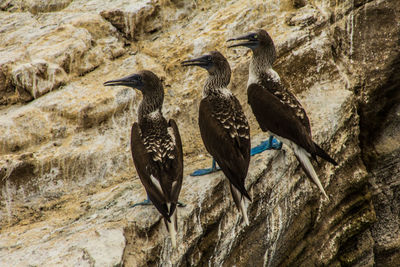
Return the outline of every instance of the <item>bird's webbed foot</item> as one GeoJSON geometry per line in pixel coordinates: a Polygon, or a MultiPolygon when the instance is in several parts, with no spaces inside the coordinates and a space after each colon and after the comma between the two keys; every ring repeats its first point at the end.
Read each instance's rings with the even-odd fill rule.
{"type": "Polygon", "coordinates": [[[211,168],[201,169],[197,170],[190,174],[192,176],[200,176],[205,175],[221,170],[217,165],[216,167],[216,163],[214,159],[213,158],[212,166],[211,168]]]}
{"type": "Polygon", "coordinates": [[[148,196],[146,197],[148,198],[143,201],[138,203],[133,204],[131,207],[132,208],[136,207],[137,206],[145,206],[152,205],[152,203],[148,196]]]}
{"type": "Polygon", "coordinates": [[[257,146],[251,149],[250,155],[253,156],[257,154],[261,153],[266,150],[272,150],[270,149],[279,150],[282,148],[282,142],[278,141],[272,134],[267,141],[263,141],[257,146]]]}
{"type": "MultiPolygon", "coordinates": [[[[146,197],[148,198],[143,201],[138,203],[133,204],[131,207],[132,208],[136,207],[137,206],[146,206],[151,205],[153,204],[151,200],[150,200],[148,196],[146,197]]],[[[182,202],[178,201],[177,204],[178,207],[186,207],[186,204],[182,202]]]]}
{"type": "Polygon", "coordinates": [[[177,207],[186,207],[186,204],[182,202],[178,201],[177,203],[177,207]]]}

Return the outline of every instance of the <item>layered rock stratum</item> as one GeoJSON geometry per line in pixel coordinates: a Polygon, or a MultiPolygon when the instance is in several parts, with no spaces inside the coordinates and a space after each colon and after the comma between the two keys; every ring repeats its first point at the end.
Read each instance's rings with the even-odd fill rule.
{"type": "Polygon", "coordinates": [[[0,266],[333,266],[400,266],[400,6],[397,0],[313,0],[230,1],[106,0],[0,0],[0,266]],[[182,69],[179,64],[182,60],[217,49],[227,57],[233,70],[231,89],[243,106],[251,126],[253,145],[268,137],[259,128],[247,104],[246,87],[250,52],[245,49],[227,49],[226,39],[257,28],[268,30],[278,49],[278,59],[274,67],[286,84],[304,106],[310,118],[314,139],[340,163],[336,168],[321,161],[314,165],[331,200],[325,201],[319,191],[305,176],[291,151],[284,146],[282,151],[267,151],[252,158],[246,185],[253,199],[248,205],[250,226],[244,226],[232,201],[226,180],[221,173],[196,178],[188,175],[195,169],[208,166],[212,161],[202,144],[197,124],[197,112],[206,73],[198,69],[182,69]],[[129,145],[130,127],[136,119],[140,94],[123,86],[113,89],[102,86],[104,81],[134,73],[141,69],[150,69],[162,78],[165,91],[164,116],[177,120],[183,140],[185,175],[180,199],[188,205],[179,209],[178,248],[173,251],[160,215],[153,207],[130,207],[146,197],[132,162],[129,145]]]}

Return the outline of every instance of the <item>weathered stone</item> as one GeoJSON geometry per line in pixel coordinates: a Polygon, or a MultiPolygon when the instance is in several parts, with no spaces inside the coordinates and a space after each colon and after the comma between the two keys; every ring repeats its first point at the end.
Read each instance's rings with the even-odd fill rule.
{"type": "Polygon", "coordinates": [[[154,5],[152,5],[146,2],[141,6],[133,5],[131,9],[125,9],[106,10],[101,12],[101,14],[104,18],[112,23],[115,27],[126,35],[128,39],[135,40],[142,29],[140,28],[146,19],[154,13],[155,9],[154,5]]]}
{"type": "Polygon", "coordinates": [[[66,83],[66,72],[57,65],[49,63],[43,60],[36,60],[31,63],[27,63],[19,66],[13,70],[12,74],[13,82],[18,89],[27,91],[35,99],[57,88],[66,83]]]}
{"type": "Polygon", "coordinates": [[[63,9],[70,4],[73,0],[29,0],[31,1],[23,0],[2,0],[0,3],[0,9],[6,11],[10,11],[14,12],[19,11],[28,11],[35,14],[41,12],[53,12],[58,11],[63,9]]]}
{"type": "Polygon", "coordinates": [[[37,19],[28,13],[4,14],[5,19],[0,32],[0,43],[5,49],[0,51],[0,78],[5,81],[0,88],[0,95],[2,99],[2,104],[12,104],[16,102],[25,102],[56,89],[76,76],[80,76],[95,69],[104,62],[104,58],[115,58],[124,54],[125,50],[116,30],[98,14],[88,13],[56,13],[40,15],[37,19]]]}

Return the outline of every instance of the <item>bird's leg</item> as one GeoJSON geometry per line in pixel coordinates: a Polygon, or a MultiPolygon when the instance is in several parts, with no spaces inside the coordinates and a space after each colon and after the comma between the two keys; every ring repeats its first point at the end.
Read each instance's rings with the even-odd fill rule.
{"type": "Polygon", "coordinates": [[[278,141],[272,134],[267,141],[263,141],[257,146],[251,149],[250,155],[253,156],[262,152],[266,150],[274,149],[275,150],[280,150],[282,147],[282,142],[278,141]]]}
{"type": "Polygon", "coordinates": [[[186,207],[186,204],[182,202],[178,201],[177,204],[178,207],[186,207]]]}
{"type": "MultiPolygon", "coordinates": [[[[131,207],[133,208],[134,207],[144,205],[142,206],[151,205],[153,204],[151,200],[149,198],[147,194],[147,199],[141,202],[133,204],[131,207]]],[[[178,207],[186,207],[186,204],[182,202],[178,201],[177,204],[178,207]]]]}
{"type": "Polygon", "coordinates": [[[139,206],[152,205],[152,203],[147,194],[147,199],[141,202],[133,204],[131,207],[133,208],[134,207],[139,206]]]}
{"type": "Polygon", "coordinates": [[[216,163],[214,159],[213,158],[212,164],[212,168],[203,169],[197,170],[190,174],[192,176],[200,176],[212,173],[220,170],[220,168],[216,166],[216,163]]]}

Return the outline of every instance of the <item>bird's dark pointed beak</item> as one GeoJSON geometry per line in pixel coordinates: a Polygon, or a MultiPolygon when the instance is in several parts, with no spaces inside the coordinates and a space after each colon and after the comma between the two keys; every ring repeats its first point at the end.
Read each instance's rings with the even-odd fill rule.
{"type": "Polygon", "coordinates": [[[181,62],[181,66],[198,66],[202,67],[207,66],[209,62],[208,61],[206,56],[201,56],[201,57],[193,59],[187,60],[181,62]]]}
{"type": "Polygon", "coordinates": [[[228,39],[227,42],[235,41],[246,40],[246,42],[241,42],[228,46],[228,48],[231,48],[241,46],[249,47],[249,48],[258,44],[258,40],[256,40],[252,38],[253,34],[254,33],[250,33],[239,37],[233,38],[228,39]]]}
{"type": "Polygon", "coordinates": [[[137,84],[138,86],[138,81],[131,76],[129,76],[119,79],[107,81],[102,85],[106,86],[127,86],[136,88],[137,84]]]}

